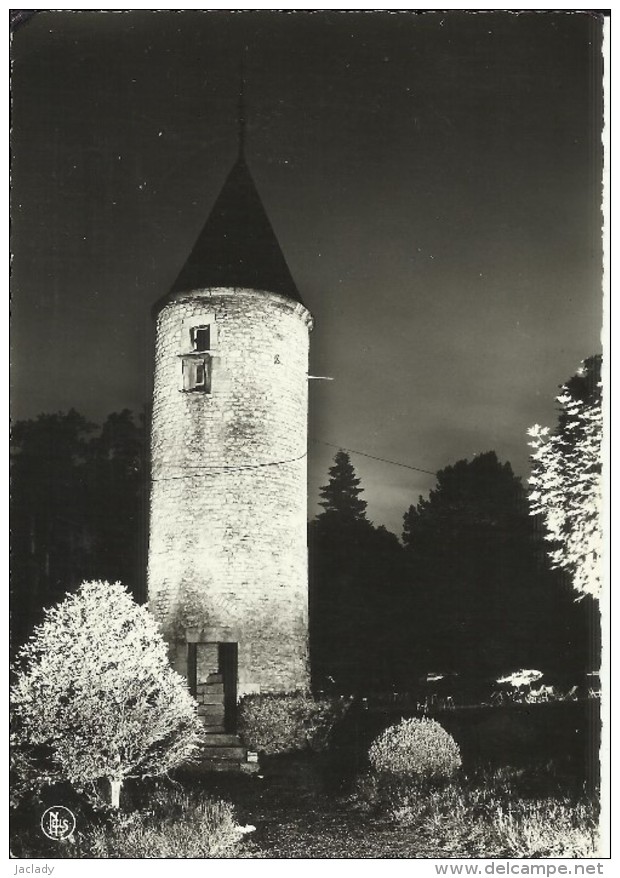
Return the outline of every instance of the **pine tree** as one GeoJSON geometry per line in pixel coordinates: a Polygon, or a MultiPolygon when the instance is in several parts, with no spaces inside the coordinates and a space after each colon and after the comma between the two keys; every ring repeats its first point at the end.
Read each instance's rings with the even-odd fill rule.
{"type": "Polygon", "coordinates": [[[320,503],[324,510],[320,517],[333,516],[338,516],[343,522],[366,521],[366,501],[359,498],[364,489],[359,487],[361,481],[356,476],[348,454],[340,449],[335,456],[335,463],[329,470],[330,479],[328,484],[320,488],[320,492],[323,499],[320,503]]]}
{"type": "Polygon", "coordinates": [[[341,450],[335,456],[334,463],[329,470],[329,483],[321,488],[323,510],[311,525],[309,545],[310,602],[310,643],[314,683],[323,686],[331,677],[340,692],[357,691],[363,681],[368,679],[366,664],[374,653],[369,645],[368,632],[371,616],[376,625],[374,593],[377,585],[368,574],[372,565],[369,556],[372,552],[374,529],[365,516],[366,503],[360,496],[363,492],[348,454],[341,450]]]}
{"type": "MultiPolygon", "coordinates": [[[[405,513],[403,517],[403,524],[402,539],[403,545],[408,549],[415,547],[416,529],[419,515],[417,507],[412,504],[405,513]]],[[[422,508],[424,501],[423,495],[419,495],[418,506],[422,508]]]]}
{"type": "Polygon", "coordinates": [[[563,386],[557,400],[560,405],[557,431],[552,435],[548,428],[535,425],[528,431],[531,438],[530,446],[533,450],[530,501],[532,515],[542,515],[546,531],[546,539],[550,544],[549,556],[554,567],[565,570],[571,576],[574,589],[582,595],[589,594],[598,598],[601,588],[601,561],[602,543],[601,520],[602,496],[602,459],[601,454],[603,423],[602,405],[601,356],[585,360],[577,375],[563,386]]]}

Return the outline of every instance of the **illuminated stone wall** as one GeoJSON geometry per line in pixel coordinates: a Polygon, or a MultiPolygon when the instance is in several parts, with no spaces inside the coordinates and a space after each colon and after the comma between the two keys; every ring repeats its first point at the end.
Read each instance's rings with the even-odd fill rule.
{"type": "Polygon", "coordinates": [[[176,668],[185,674],[187,638],[203,643],[238,642],[239,694],[255,691],[285,691],[308,686],[307,556],[306,525],[307,481],[308,344],[311,317],[303,306],[281,295],[250,290],[214,289],[178,295],[158,313],[152,427],[152,474],[149,560],[148,565],[149,605],[162,624],[176,668]],[[188,390],[184,371],[205,360],[211,388],[188,390]],[[191,351],[196,326],[209,326],[209,351],[202,356],[191,351]]]}

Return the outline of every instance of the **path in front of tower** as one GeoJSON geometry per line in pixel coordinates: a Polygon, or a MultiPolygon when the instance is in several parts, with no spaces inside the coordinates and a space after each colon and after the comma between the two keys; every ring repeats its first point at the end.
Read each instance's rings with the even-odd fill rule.
{"type": "Polygon", "coordinates": [[[425,842],[412,829],[391,823],[380,823],[365,815],[348,813],[343,809],[336,809],[325,801],[320,812],[307,811],[301,815],[282,814],[279,819],[265,822],[257,827],[256,837],[248,842],[247,856],[274,858],[443,858],[447,852],[425,842]]]}
{"type": "Polygon", "coordinates": [[[207,793],[233,802],[240,825],[253,825],[256,829],[246,836],[241,856],[248,858],[425,858],[450,856],[439,839],[423,838],[418,831],[383,820],[376,819],[356,808],[344,791],[335,789],[326,790],[310,762],[291,760],[289,764],[280,762],[276,771],[267,767],[262,775],[252,777],[215,775],[203,776],[200,785],[207,793]]]}

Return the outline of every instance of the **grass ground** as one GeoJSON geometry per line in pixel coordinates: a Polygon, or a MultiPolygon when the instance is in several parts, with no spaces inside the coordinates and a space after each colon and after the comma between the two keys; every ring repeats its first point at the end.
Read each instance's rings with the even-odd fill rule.
{"type": "Polygon", "coordinates": [[[221,780],[216,792],[234,802],[240,819],[257,827],[246,843],[246,856],[309,858],[550,857],[595,856],[596,805],[576,780],[560,772],[554,764],[523,769],[481,770],[442,786],[427,787],[417,784],[383,783],[371,774],[362,774],[352,783],[335,784],[332,770],[316,758],[278,758],[265,765],[265,774],[247,787],[243,781],[221,780]]]}
{"type": "Polygon", "coordinates": [[[14,826],[12,853],[18,857],[170,857],[319,858],[582,857],[595,856],[596,808],[569,779],[559,776],[553,766],[539,767],[529,773],[515,770],[481,773],[439,786],[387,783],[367,773],[351,784],[337,784],[320,756],[298,758],[278,757],[267,761],[262,777],[184,774],[176,780],[139,785],[126,791],[122,820],[113,822],[83,811],[78,813],[78,828],[74,842],[59,844],[43,838],[38,827],[42,806],[24,812],[14,826]],[[255,826],[252,832],[241,833],[238,826],[255,826]]]}
{"type": "MultiPolygon", "coordinates": [[[[50,791],[50,804],[63,803],[77,810],[78,826],[74,841],[60,844],[44,838],[38,824],[46,803],[22,807],[12,825],[12,854],[18,857],[215,857],[280,858],[579,857],[596,856],[596,776],[581,756],[588,751],[584,733],[567,742],[550,736],[552,711],[540,711],[540,730],[550,739],[526,737],[512,713],[505,723],[498,711],[482,716],[464,741],[464,767],[457,780],[431,787],[412,782],[400,783],[370,775],[364,754],[382,719],[371,716],[344,730],[347,746],[337,746],[328,753],[263,758],[260,776],[202,774],[197,770],[181,772],[175,779],[125,785],[122,818],[113,822],[90,810],[68,790],[50,791]],[[493,753],[493,741],[497,742],[495,758],[483,766],[479,752],[493,753]],[[532,762],[532,751],[545,756],[542,762],[532,762]],[[255,830],[243,834],[238,827],[255,826],[255,830]],[[563,753],[562,758],[549,759],[552,752],[563,753]]],[[[584,726],[563,720],[556,725],[570,729],[584,726]]]]}

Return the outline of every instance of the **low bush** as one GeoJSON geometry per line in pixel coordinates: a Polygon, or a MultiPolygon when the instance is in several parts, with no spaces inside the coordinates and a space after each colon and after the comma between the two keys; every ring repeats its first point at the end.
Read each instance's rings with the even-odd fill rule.
{"type": "Polygon", "coordinates": [[[351,801],[359,810],[370,812],[403,827],[415,829],[416,837],[430,848],[440,849],[445,856],[462,857],[502,857],[535,858],[544,857],[579,858],[597,856],[597,809],[595,803],[589,799],[563,795],[559,789],[555,797],[530,796],[529,778],[520,770],[506,768],[499,772],[481,772],[469,778],[443,779],[402,776],[371,771],[357,778],[351,801]]]}
{"type": "Polygon", "coordinates": [[[502,855],[513,857],[540,858],[545,857],[568,858],[584,858],[596,856],[598,836],[596,814],[592,803],[563,801],[547,799],[521,803],[506,809],[499,807],[493,816],[493,822],[503,847],[502,855]]]}
{"type": "Polygon", "coordinates": [[[327,748],[333,728],[346,712],[350,703],[344,699],[316,698],[305,692],[288,693],[268,693],[247,695],[240,701],[238,713],[239,732],[247,748],[271,755],[308,749],[318,752],[327,748]]]}
{"type": "Polygon", "coordinates": [[[394,773],[380,772],[371,769],[358,777],[354,784],[351,801],[358,809],[373,812],[378,816],[388,817],[399,823],[412,823],[428,818],[438,804],[438,798],[443,802],[450,801],[453,809],[459,811],[455,799],[460,793],[460,785],[428,777],[399,775],[394,773]]]}
{"type": "Polygon", "coordinates": [[[111,827],[95,826],[80,844],[82,851],[79,855],[97,858],[218,858],[234,856],[244,833],[235,820],[232,804],[216,799],[196,799],[182,793],[169,815],[138,815],[133,820],[119,821],[111,827]]]}
{"type": "Polygon", "coordinates": [[[453,775],[461,766],[460,750],[455,740],[437,721],[426,718],[411,718],[389,727],[372,743],[369,752],[370,764],[378,771],[399,775],[429,777],[447,777],[453,775]]]}
{"type": "Polygon", "coordinates": [[[148,808],[131,810],[124,814],[108,812],[108,815],[89,813],[87,808],[77,812],[77,827],[73,836],[62,842],[48,841],[41,835],[37,820],[34,832],[23,829],[14,834],[11,848],[13,856],[24,858],[41,857],[84,858],[225,858],[237,856],[245,831],[236,821],[233,806],[227,802],[206,797],[197,792],[188,793],[181,788],[172,789],[168,786],[151,789],[148,808]]]}

